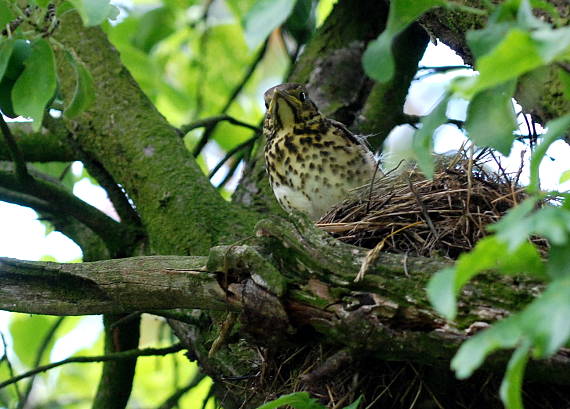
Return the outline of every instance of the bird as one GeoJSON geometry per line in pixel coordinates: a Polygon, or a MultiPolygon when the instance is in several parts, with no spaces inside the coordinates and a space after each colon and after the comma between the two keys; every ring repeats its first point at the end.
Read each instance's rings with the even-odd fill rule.
{"type": "Polygon", "coordinates": [[[306,214],[314,221],[318,220],[335,205],[350,196],[351,190],[370,183],[377,171],[378,164],[373,154],[363,139],[355,135],[343,124],[324,116],[311,99],[305,86],[299,83],[284,83],[268,89],[264,94],[266,110],[263,131],[266,141],[264,152],[265,162],[270,184],[278,203],[288,212],[298,211],[306,214]]]}

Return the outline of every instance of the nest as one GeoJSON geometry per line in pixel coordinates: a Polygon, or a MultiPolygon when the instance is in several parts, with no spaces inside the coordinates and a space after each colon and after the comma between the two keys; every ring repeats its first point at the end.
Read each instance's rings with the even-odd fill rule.
{"type": "Polygon", "coordinates": [[[356,189],[353,196],[336,206],[318,221],[317,226],[345,242],[367,248],[382,247],[382,251],[431,257],[435,255],[456,259],[461,253],[472,249],[476,242],[488,234],[486,226],[497,221],[511,208],[525,199],[527,195],[518,183],[521,171],[509,174],[497,163],[494,155],[488,151],[471,158],[465,150],[452,157],[438,156],[433,180],[426,179],[415,165],[376,177],[373,184],[356,189]],[[500,169],[494,172],[493,167],[500,169]]]}

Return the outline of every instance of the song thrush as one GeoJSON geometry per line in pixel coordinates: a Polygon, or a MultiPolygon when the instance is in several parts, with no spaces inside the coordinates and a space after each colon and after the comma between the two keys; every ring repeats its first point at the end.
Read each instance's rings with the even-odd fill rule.
{"type": "Polygon", "coordinates": [[[265,154],[266,166],[273,191],[280,205],[287,211],[297,210],[307,214],[315,221],[326,213],[331,207],[347,197],[351,189],[369,183],[373,176],[377,165],[373,155],[363,140],[353,134],[341,123],[324,117],[309,97],[306,89],[302,84],[286,83],[268,89],[264,95],[267,110],[263,128],[266,139],[265,154]]]}

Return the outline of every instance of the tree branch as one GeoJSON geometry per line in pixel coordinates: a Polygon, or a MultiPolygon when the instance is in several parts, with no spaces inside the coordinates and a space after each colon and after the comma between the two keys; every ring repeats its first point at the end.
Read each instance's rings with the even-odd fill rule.
{"type": "MultiPolygon", "coordinates": [[[[66,317],[59,317],[52,325],[47,332],[44,337],[41,344],[38,348],[34,362],[33,366],[38,367],[44,357],[44,354],[49,344],[52,340],[57,330],[63,322],[66,317]]],[[[33,387],[35,378],[35,374],[33,374],[26,387],[24,394],[20,400],[18,404],[17,409],[21,409],[25,408],[27,402],[33,387]]]]}
{"type": "Polygon", "coordinates": [[[136,237],[135,231],[128,228],[115,221],[96,208],[88,204],[70,193],[56,181],[49,177],[38,172],[31,172],[34,181],[31,186],[24,183],[11,172],[11,166],[0,164],[0,186],[4,188],[0,193],[8,200],[15,203],[32,207],[38,210],[54,214],[60,213],[71,216],[88,227],[103,239],[112,253],[121,248],[127,248],[133,245],[136,237]],[[10,194],[7,190],[15,192],[10,194]]]}
{"type": "Polygon", "coordinates": [[[418,24],[412,24],[397,37],[392,48],[395,60],[395,73],[393,79],[386,83],[375,83],[364,105],[356,125],[360,133],[374,135],[369,139],[376,150],[381,148],[383,142],[393,128],[398,125],[398,118],[403,112],[404,105],[410,85],[416,74],[418,63],[422,57],[429,41],[429,37],[418,24]]]}
{"type": "MultiPolygon", "coordinates": [[[[433,8],[420,18],[419,22],[433,37],[446,44],[462,57],[466,64],[473,65],[473,55],[467,44],[465,35],[468,31],[480,29],[486,25],[487,15],[475,14],[471,10],[467,11],[463,6],[473,6],[474,2],[466,0],[456,0],[453,7],[433,8]]],[[[523,106],[524,111],[537,115],[543,123],[552,119],[563,115],[570,111],[570,100],[564,94],[564,86],[560,80],[557,66],[553,65],[530,73],[520,78],[514,98],[523,106]]],[[[557,9],[561,15],[568,15],[566,2],[555,0],[549,0],[545,2],[557,9]]],[[[542,15],[546,21],[550,17],[542,15]]]]}
{"type": "Polygon", "coordinates": [[[0,389],[26,378],[34,375],[66,364],[75,363],[86,363],[103,362],[130,359],[147,356],[162,356],[178,352],[184,349],[180,342],[169,347],[163,348],[151,348],[128,350],[126,351],[99,356],[85,357],[73,357],[38,367],[3,382],[0,382],[0,389]]]}
{"type": "MultiPolygon", "coordinates": [[[[222,115],[225,115],[234,101],[241,92],[246,84],[249,80],[265,54],[269,40],[267,39],[262,46],[248,68],[243,77],[231,93],[225,105],[220,111],[222,115]]],[[[196,145],[193,152],[194,157],[197,157],[208,142],[216,127],[216,126],[219,121],[211,123],[207,126],[200,139],[196,145]]],[[[253,131],[259,132],[258,128],[253,131]]]]}
{"type": "Polygon", "coordinates": [[[183,387],[178,389],[175,393],[168,397],[166,401],[161,404],[157,409],[171,409],[177,407],[180,399],[189,391],[197,386],[206,376],[200,372],[197,372],[187,385],[183,387]]]}
{"type": "Polygon", "coordinates": [[[14,164],[15,172],[18,178],[22,184],[32,185],[34,181],[32,177],[29,175],[27,167],[22,154],[12,134],[10,129],[4,119],[2,115],[0,115],[0,128],[4,137],[10,156],[14,164]]]}
{"type": "MultiPolygon", "coordinates": [[[[106,361],[103,366],[92,409],[124,409],[126,406],[131,394],[137,362],[137,356],[129,359],[106,361]]],[[[134,350],[138,347],[140,335],[140,314],[134,319],[120,323],[124,315],[105,314],[103,318],[105,333],[105,354],[107,355],[127,350],[134,350]]]]}
{"type": "Polygon", "coordinates": [[[205,257],[196,257],[152,256],[109,260],[85,263],[60,264],[56,263],[23,261],[0,257],[0,308],[9,311],[59,315],[85,315],[107,313],[126,313],[137,311],[178,308],[203,308],[217,310],[228,309],[224,292],[218,285],[215,276],[205,271],[205,257]]]}
{"type": "Polygon", "coordinates": [[[143,236],[142,227],[142,223],[138,214],[129,201],[126,193],[115,181],[106,169],[98,162],[85,153],[78,145],[74,147],[84,165],[92,176],[94,177],[105,190],[117,213],[121,221],[126,224],[140,230],[140,235],[143,236]]]}
{"type": "MultiPolygon", "coordinates": [[[[276,218],[260,221],[256,234],[262,238],[255,247],[241,245],[214,247],[208,257],[143,257],[78,264],[63,264],[0,259],[0,308],[14,311],[55,314],[87,314],[185,308],[241,312],[241,332],[264,342],[277,344],[294,332],[293,327],[311,327],[333,343],[364,355],[370,354],[385,360],[407,360],[436,366],[447,365],[460,344],[471,335],[470,327],[474,322],[493,322],[533,300],[540,284],[525,278],[484,275],[464,289],[460,311],[455,322],[446,322],[432,311],[425,292],[426,283],[434,272],[449,266],[451,261],[384,253],[373,263],[362,281],[353,283],[367,250],[343,244],[316,228],[306,218],[295,218],[292,223],[276,218]]],[[[550,359],[533,362],[528,371],[530,377],[570,385],[570,358],[565,350],[550,359]]],[[[502,351],[489,359],[489,369],[504,368],[509,353],[502,351]]],[[[202,344],[201,363],[208,369],[207,347],[202,344]]]]}
{"type": "MultiPolygon", "coordinates": [[[[211,246],[225,240],[229,242],[237,236],[249,234],[257,217],[253,212],[226,202],[212,186],[186,148],[174,128],[161,116],[124,67],[115,48],[111,45],[102,30],[97,27],[86,28],[77,14],[73,12],[62,15],[60,27],[53,36],[66,47],[73,50],[93,75],[97,100],[86,113],[66,123],[84,152],[103,166],[115,182],[122,186],[132,200],[148,234],[150,245],[154,253],[171,254],[205,254],[211,246]]],[[[72,98],[75,88],[73,69],[61,53],[57,53],[61,93],[66,101],[72,98]]]]}
{"type": "MultiPolygon", "coordinates": [[[[27,162],[70,162],[78,159],[67,144],[63,142],[63,136],[52,130],[48,132],[44,129],[35,133],[29,123],[12,122],[7,124],[10,129],[18,148],[22,153],[23,160],[27,162]]],[[[10,152],[4,139],[0,137],[0,160],[11,160],[10,152]]]]}
{"type": "Polygon", "coordinates": [[[215,125],[222,121],[226,121],[234,125],[244,127],[253,131],[260,133],[261,129],[255,126],[239,120],[233,117],[226,114],[222,114],[216,116],[205,118],[198,120],[186,125],[183,125],[180,129],[181,134],[184,135],[190,131],[197,128],[206,127],[210,127],[215,125]]]}

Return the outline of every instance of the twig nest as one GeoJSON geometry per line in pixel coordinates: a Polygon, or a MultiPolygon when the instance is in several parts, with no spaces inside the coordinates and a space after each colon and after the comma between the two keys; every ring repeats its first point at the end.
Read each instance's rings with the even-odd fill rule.
{"type": "Polygon", "coordinates": [[[519,173],[507,174],[489,151],[474,158],[463,151],[454,156],[438,156],[433,180],[426,179],[416,165],[379,176],[371,184],[355,189],[352,197],[338,204],[317,222],[317,226],[345,242],[367,248],[381,247],[383,251],[428,256],[438,255],[454,259],[462,252],[470,250],[476,242],[487,234],[486,226],[497,221],[506,211],[525,199],[526,193],[518,184],[519,173]],[[496,162],[497,171],[492,169],[490,161],[496,162]]]}

